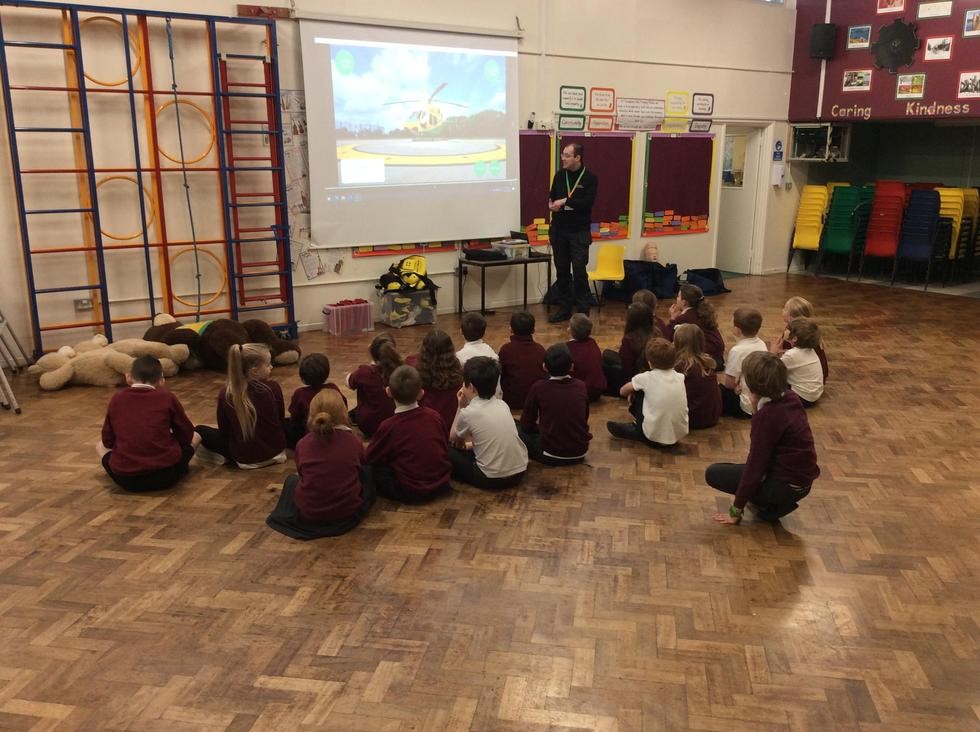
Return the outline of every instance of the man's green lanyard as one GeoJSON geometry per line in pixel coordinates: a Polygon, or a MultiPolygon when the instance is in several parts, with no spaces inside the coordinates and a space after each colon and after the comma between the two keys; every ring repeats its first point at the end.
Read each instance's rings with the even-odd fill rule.
{"type": "Polygon", "coordinates": [[[577,188],[585,171],[585,167],[583,166],[580,172],[575,184],[569,189],[569,179],[567,174],[567,170],[565,171],[566,185],[566,189],[568,192],[566,196],[566,200],[571,197],[573,193],[577,188]]]}

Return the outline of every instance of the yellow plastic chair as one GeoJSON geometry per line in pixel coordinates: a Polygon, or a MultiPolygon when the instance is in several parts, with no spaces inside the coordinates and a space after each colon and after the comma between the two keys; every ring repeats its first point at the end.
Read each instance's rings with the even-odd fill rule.
{"type": "Polygon", "coordinates": [[[625,279],[624,261],[625,257],[625,245],[606,244],[600,247],[597,254],[596,270],[587,272],[588,281],[592,283],[597,302],[601,307],[602,301],[599,296],[596,283],[600,281],[620,281],[625,279]]]}

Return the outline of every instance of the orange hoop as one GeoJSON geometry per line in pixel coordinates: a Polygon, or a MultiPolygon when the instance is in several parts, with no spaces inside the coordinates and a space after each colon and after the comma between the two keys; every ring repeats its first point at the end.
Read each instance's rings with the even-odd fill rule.
{"type": "MultiPolygon", "coordinates": [[[[126,83],[129,79],[134,77],[135,73],[140,69],[143,61],[141,48],[137,39],[131,31],[129,34],[129,42],[135,53],[136,61],[129,75],[115,81],[105,81],[97,78],[88,73],[83,74],[85,78],[93,83],[101,86],[112,87],[126,83]]],[[[92,22],[107,22],[117,26],[122,30],[122,22],[114,18],[103,15],[91,16],[80,21],[80,26],[92,22]]]]}
{"type": "MultiPolygon", "coordinates": [[[[146,228],[138,230],[132,234],[120,235],[110,233],[104,229],[100,229],[103,236],[120,241],[130,240],[138,237],[144,233],[156,220],[157,214],[156,202],[147,190],[145,186],[142,186],[142,194],[149,200],[150,215],[146,223],[146,228]]],[[[104,184],[113,180],[127,180],[135,185],[139,185],[137,180],[134,176],[118,175],[112,175],[104,178],[96,183],[96,192],[104,184]]]]}
{"type": "MultiPolygon", "coordinates": [[[[221,283],[212,297],[199,303],[190,302],[181,298],[175,293],[172,295],[175,300],[189,307],[195,308],[199,308],[210,304],[219,298],[225,290],[227,283],[227,273],[222,263],[214,254],[207,250],[199,247],[197,250],[199,254],[203,254],[211,258],[216,265],[221,275],[221,283]]],[[[172,255],[170,261],[171,267],[179,257],[189,252],[194,251],[194,247],[188,247],[172,255]]]]}
{"type": "Polygon", "coordinates": [[[194,164],[202,160],[210,153],[214,146],[216,138],[216,131],[214,121],[210,114],[204,109],[193,101],[181,99],[171,99],[158,107],[155,113],[157,117],[166,109],[177,104],[187,105],[195,109],[205,120],[209,126],[210,134],[210,138],[207,148],[199,156],[189,160],[182,160],[181,158],[170,155],[158,142],[157,146],[158,152],[172,162],[182,165],[189,165],[194,164]]]}

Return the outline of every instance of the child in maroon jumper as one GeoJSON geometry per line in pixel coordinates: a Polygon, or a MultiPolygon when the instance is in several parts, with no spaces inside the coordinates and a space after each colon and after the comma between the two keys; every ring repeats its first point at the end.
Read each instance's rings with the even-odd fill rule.
{"type": "Polygon", "coordinates": [[[694,429],[702,429],[714,426],[718,423],[722,409],[722,398],[717,379],[714,360],[705,353],[705,341],[703,331],[695,324],[682,324],[676,327],[673,340],[676,351],[675,371],[685,375],[685,388],[687,395],[689,418],[689,428],[694,429]]]}
{"type": "Polygon", "coordinates": [[[284,424],[288,447],[295,448],[299,440],[306,434],[310,402],[324,388],[335,390],[339,394],[346,408],[348,402],[336,385],[326,381],[330,373],[330,364],[327,357],[319,352],[304,356],[299,365],[299,375],[304,385],[293,392],[289,407],[289,416],[285,419],[284,424]]]}
{"type": "Polygon", "coordinates": [[[716,314],[713,306],[707,302],[701,289],[695,285],[683,284],[679,289],[676,300],[670,307],[670,315],[671,319],[664,329],[664,336],[672,341],[675,327],[683,323],[692,323],[700,326],[705,335],[706,351],[715,361],[717,370],[724,371],[724,340],[718,328],[716,314]]]}
{"type": "Polygon", "coordinates": [[[354,372],[347,374],[347,386],[357,392],[357,406],[349,412],[350,419],[366,437],[371,437],[377,429],[381,422],[394,414],[395,405],[387,391],[388,380],[392,374],[403,362],[395,347],[394,339],[388,334],[381,334],[373,339],[369,350],[373,363],[359,366],[354,372]]]}
{"type": "Polygon", "coordinates": [[[533,340],[535,325],[534,316],[527,311],[513,313],[510,320],[511,334],[510,341],[502,346],[499,351],[499,359],[501,371],[500,383],[502,391],[502,398],[513,411],[523,409],[529,391],[533,384],[545,378],[541,365],[544,359],[545,348],[533,340]]]}
{"type": "Polygon", "coordinates": [[[129,388],[116,393],[109,402],[102,432],[102,438],[97,448],[103,467],[115,483],[125,490],[135,492],[159,490],[172,486],[188,472],[188,465],[200,440],[177,397],[165,388],[161,362],[154,357],[144,356],[135,359],[126,378],[129,388]]]}
{"type": "Polygon", "coordinates": [[[607,384],[606,393],[615,396],[619,396],[621,387],[628,382],[638,373],[644,372],[647,368],[645,353],[647,341],[653,337],[659,337],[655,325],[655,317],[653,311],[645,303],[634,302],[627,309],[622,341],[618,352],[608,349],[603,352],[603,369],[607,384]]]}
{"type": "Polygon", "coordinates": [[[799,502],[809,494],[812,483],[819,475],[813,437],[801,399],[788,387],[786,368],[777,354],[759,351],[746,355],[742,368],[754,414],[751,421],[749,454],[745,464],[718,463],[708,466],[704,478],[711,487],[734,496],[733,503],[728,512],[715,514],[714,520],[720,523],[737,524],[741,521],[745,506],[750,503],[754,506],[760,519],[774,522],[795,510],[799,502]]]}
{"type": "Polygon", "coordinates": [[[305,540],[342,534],[354,528],[366,515],[375,498],[371,482],[362,482],[361,474],[365,460],[364,448],[359,438],[352,433],[346,406],[338,392],[325,388],[315,396],[309,406],[308,432],[297,444],[295,454],[297,473],[289,476],[284,483],[277,506],[266,520],[268,526],[292,538],[305,540]]]}
{"type": "Polygon", "coordinates": [[[592,435],[589,430],[589,405],[587,389],[584,382],[571,376],[572,362],[571,352],[566,344],[554,344],[547,349],[543,366],[550,378],[532,384],[519,425],[519,435],[527,448],[529,457],[546,465],[569,465],[582,462],[585,458],[592,435]]]}
{"type": "Polygon", "coordinates": [[[642,303],[648,306],[654,314],[655,335],[660,336],[664,335],[666,328],[666,324],[661,318],[656,315],[658,300],[655,293],[646,289],[642,289],[636,291],[633,295],[631,303],[642,303]]]}
{"type": "Polygon", "coordinates": [[[386,391],[396,404],[394,415],[383,421],[374,435],[367,449],[366,461],[378,495],[406,502],[416,502],[430,498],[448,489],[451,469],[448,453],[447,428],[438,413],[417,403],[423,396],[420,375],[413,366],[403,365],[396,369],[390,378],[386,391]]]}
{"type": "Polygon", "coordinates": [[[250,343],[242,345],[235,344],[229,347],[227,385],[219,393],[217,403],[217,428],[201,425],[194,428],[201,435],[203,447],[237,464],[240,469],[253,469],[286,462],[286,441],[283,426],[285,407],[281,386],[269,378],[272,370],[271,352],[266,345],[250,343]]]}
{"type": "Polygon", "coordinates": [[[586,384],[588,395],[590,402],[598,400],[606,390],[607,384],[603,369],[601,352],[596,342],[591,336],[593,325],[589,317],[581,313],[572,316],[569,323],[569,333],[572,338],[567,344],[572,357],[574,376],[586,384]]]}
{"type": "Polygon", "coordinates": [[[450,336],[442,330],[434,329],[427,333],[422,342],[415,365],[419,373],[423,390],[423,394],[420,404],[438,412],[446,425],[447,438],[458,407],[457,393],[463,384],[462,369],[456,356],[453,342],[450,336]]]}

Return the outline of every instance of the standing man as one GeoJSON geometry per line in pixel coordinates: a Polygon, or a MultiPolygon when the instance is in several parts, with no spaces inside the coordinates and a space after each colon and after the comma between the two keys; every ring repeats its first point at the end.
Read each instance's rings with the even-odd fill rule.
{"type": "Polygon", "coordinates": [[[564,147],[561,153],[561,169],[554,176],[549,195],[549,210],[553,213],[550,229],[550,238],[556,270],[559,310],[549,318],[549,322],[556,323],[569,320],[574,311],[589,314],[589,291],[586,269],[591,241],[591,213],[598,186],[597,177],[583,165],[584,145],[573,143],[564,147]]]}

